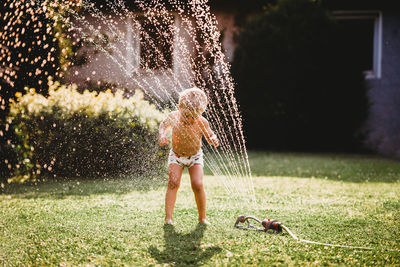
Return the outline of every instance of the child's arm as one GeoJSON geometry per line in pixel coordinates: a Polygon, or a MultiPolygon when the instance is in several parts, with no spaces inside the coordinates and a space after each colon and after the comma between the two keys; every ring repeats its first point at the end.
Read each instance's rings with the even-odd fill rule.
{"type": "Polygon", "coordinates": [[[220,146],[219,145],[219,141],[215,133],[212,131],[208,122],[204,117],[201,117],[201,123],[204,137],[205,137],[208,143],[216,147],[220,146]]]}
{"type": "Polygon", "coordinates": [[[170,113],[161,123],[159,129],[158,142],[160,146],[164,146],[168,144],[169,142],[168,137],[166,136],[168,129],[172,126],[171,121],[172,123],[172,116],[170,113]]]}

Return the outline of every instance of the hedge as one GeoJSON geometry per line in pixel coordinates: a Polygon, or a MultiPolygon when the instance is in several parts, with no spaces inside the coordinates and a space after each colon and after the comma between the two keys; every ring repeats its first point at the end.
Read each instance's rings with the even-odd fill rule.
{"type": "Polygon", "coordinates": [[[158,126],[164,117],[166,112],[157,110],[155,106],[145,100],[142,92],[137,89],[133,97],[124,98],[122,91],[111,92],[111,89],[101,93],[85,91],[79,94],[76,85],[64,85],[50,80],[48,97],[35,93],[34,89],[26,88],[27,93],[18,95],[17,100],[11,102],[9,115],[7,121],[14,129],[18,140],[11,145],[17,154],[18,162],[13,168],[13,177],[8,180],[22,182],[29,180],[34,180],[46,177],[68,177],[83,176],[87,178],[108,175],[130,174],[137,175],[154,174],[163,169],[167,155],[167,148],[160,148],[157,143],[158,126]]]}

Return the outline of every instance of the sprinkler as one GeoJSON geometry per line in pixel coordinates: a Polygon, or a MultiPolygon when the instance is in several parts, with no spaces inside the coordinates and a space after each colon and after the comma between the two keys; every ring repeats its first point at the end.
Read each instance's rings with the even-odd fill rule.
{"type": "MultiPolygon", "coordinates": [[[[324,243],[313,241],[301,239],[291,232],[290,229],[281,223],[275,220],[269,219],[262,220],[262,221],[257,218],[253,216],[249,216],[239,215],[233,227],[240,229],[259,231],[263,232],[267,232],[271,230],[279,233],[285,230],[291,237],[299,242],[301,242],[313,244],[326,246],[333,247],[337,247],[353,249],[372,250],[372,248],[364,247],[352,246],[340,245],[324,243]],[[258,226],[252,225],[250,221],[254,221],[262,225],[257,227],[258,226]],[[247,225],[239,225],[242,224],[247,223],[247,225]]],[[[392,251],[399,251],[397,250],[389,250],[392,251]]]]}
{"type": "Polygon", "coordinates": [[[278,233],[282,232],[282,230],[284,230],[292,237],[297,240],[299,240],[299,238],[292,233],[289,229],[281,223],[275,220],[271,219],[260,220],[257,218],[253,216],[249,216],[239,215],[237,219],[234,226],[235,227],[240,229],[251,230],[266,232],[270,230],[275,231],[278,233]],[[257,227],[251,224],[249,220],[253,220],[261,224],[264,227],[257,227]],[[241,223],[245,223],[246,221],[247,225],[246,226],[240,225],[238,224],[241,223]]]}

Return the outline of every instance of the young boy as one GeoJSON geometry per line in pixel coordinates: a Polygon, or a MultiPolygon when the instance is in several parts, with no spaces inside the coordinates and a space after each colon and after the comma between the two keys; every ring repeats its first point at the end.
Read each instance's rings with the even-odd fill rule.
{"type": "Polygon", "coordinates": [[[180,95],[178,111],[172,111],[161,124],[159,130],[159,146],[167,145],[169,141],[166,135],[167,129],[172,128],[172,148],[169,155],[168,166],[169,178],[165,201],[165,223],[172,224],[172,215],[181,178],[184,167],[187,167],[190,175],[192,189],[194,193],[198,211],[200,223],[209,224],[206,217],[206,196],[203,185],[203,156],[201,139],[203,135],[208,143],[216,147],[220,144],[217,137],[211,129],[208,122],[202,115],[206,108],[207,104],[207,97],[203,91],[198,88],[192,88],[183,91],[180,95]]]}

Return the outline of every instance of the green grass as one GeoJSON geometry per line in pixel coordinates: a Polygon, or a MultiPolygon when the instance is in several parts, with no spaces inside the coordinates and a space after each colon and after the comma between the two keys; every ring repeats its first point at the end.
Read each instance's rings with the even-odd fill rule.
{"type": "Polygon", "coordinates": [[[400,161],[396,160],[386,159],[381,157],[368,155],[334,154],[290,153],[275,153],[253,152],[249,154],[249,159],[251,163],[253,175],[258,176],[280,176],[325,178],[334,180],[356,182],[395,182],[400,180],[400,161]]]}
{"type": "Polygon", "coordinates": [[[208,207],[208,216],[213,225],[206,227],[197,224],[197,212],[187,173],[183,177],[174,214],[176,225],[167,228],[163,224],[164,209],[165,177],[151,180],[129,177],[100,180],[75,180],[28,185],[6,187],[0,195],[0,265],[65,265],[69,266],[84,265],[116,266],[120,265],[141,266],[157,265],[192,266],[295,265],[345,265],[400,266],[400,252],[389,249],[400,249],[400,162],[371,156],[267,153],[250,153],[250,160],[253,172],[257,203],[249,203],[228,193],[223,186],[223,177],[205,176],[208,207]],[[232,227],[239,214],[273,218],[285,223],[299,238],[328,243],[371,247],[371,251],[327,247],[296,242],[287,233],[277,234],[239,230],[232,227]]]}

